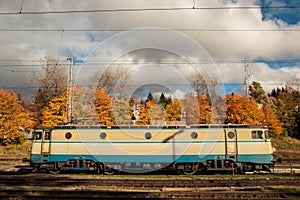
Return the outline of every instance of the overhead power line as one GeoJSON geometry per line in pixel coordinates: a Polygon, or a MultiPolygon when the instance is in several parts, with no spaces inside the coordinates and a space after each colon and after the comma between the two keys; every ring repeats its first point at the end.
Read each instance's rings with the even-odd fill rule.
{"type": "Polygon", "coordinates": [[[35,29],[30,28],[22,29],[0,28],[1,33],[2,32],[112,32],[133,31],[170,31],[168,30],[187,32],[298,32],[300,31],[299,27],[298,29],[257,29],[254,28],[250,29],[235,29],[233,28],[229,29],[225,29],[215,28],[217,29],[211,28],[180,28],[160,29],[128,29],[124,28],[116,29],[68,29],[41,29],[43,28],[35,29]]]}
{"type": "MultiPolygon", "coordinates": [[[[110,63],[110,65],[126,64],[129,65],[151,64],[163,64],[167,65],[172,64],[183,64],[187,65],[196,64],[237,64],[241,63],[241,60],[213,60],[209,61],[207,60],[190,62],[182,60],[160,60],[150,59],[144,60],[140,62],[138,61],[122,60],[118,60],[112,63],[111,64],[111,60],[107,60],[103,59],[104,60],[89,60],[85,62],[75,62],[74,65],[81,65],[86,66],[106,64],[110,63]]],[[[0,60],[0,68],[0,69],[4,68],[19,67],[40,67],[45,66],[45,63],[41,62],[32,60],[0,60]],[[5,62],[13,62],[15,64],[5,63],[5,62]],[[37,64],[32,64],[28,62],[33,62],[37,64]],[[1,62],[4,62],[2,65],[1,62]]],[[[300,60],[249,60],[248,63],[268,63],[277,64],[275,63],[282,64],[299,64],[300,60]]],[[[58,60],[58,65],[64,65],[66,66],[70,64],[63,60],[62,61],[58,60]]]]}
{"type": "MultiPolygon", "coordinates": [[[[26,86],[26,85],[19,86],[15,86],[11,85],[13,86],[0,86],[0,89],[35,89],[44,88],[46,87],[40,86],[34,86],[30,85],[26,86]]],[[[280,82],[276,83],[259,83],[263,86],[294,86],[292,87],[300,86],[300,83],[284,83],[280,82]]],[[[220,86],[224,85],[225,86],[245,86],[245,84],[243,83],[219,83],[220,86]]],[[[186,84],[174,83],[176,84],[168,83],[170,84],[165,84],[169,86],[180,87],[189,87],[192,85],[190,84],[186,84]]],[[[126,86],[130,87],[137,86],[142,86],[139,84],[126,84],[126,86]]],[[[88,88],[91,86],[89,85],[84,85],[80,84],[80,86],[88,88]]],[[[122,86],[120,85],[112,85],[115,86],[122,86]]]]}
{"type": "Polygon", "coordinates": [[[34,15],[55,14],[63,14],[82,13],[103,13],[124,12],[131,12],[162,11],[175,11],[196,10],[235,10],[256,9],[296,9],[300,8],[300,5],[290,5],[268,6],[230,6],[202,7],[197,7],[194,5],[190,7],[184,7],[162,8],[130,8],[108,9],[101,9],[81,10],[77,10],[45,11],[23,11],[21,10],[13,12],[0,12],[0,15],[34,15]]]}

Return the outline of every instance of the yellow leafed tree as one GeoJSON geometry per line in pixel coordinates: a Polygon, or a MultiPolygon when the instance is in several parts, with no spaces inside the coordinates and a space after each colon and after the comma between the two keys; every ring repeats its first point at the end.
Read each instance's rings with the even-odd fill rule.
{"type": "Polygon", "coordinates": [[[43,110],[41,119],[43,127],[44,126],[52,126],[64,124],[67,122],[66,115],[66,107],[67,97],[66,93],[63,94],[57,97],[53,97],[49,102],[47,107],[43,110]]]}
{"type": "Polygon", "coordinates": [[[178,99],[174,99],[171,104],[167,105],[166,109],[167,117],[167,121],[181,121],[181,105],[179,100],[178,99]]]}
{"type": "Polygon", "coordinates": [[[146,102],[140,106],[139,114],[138,119],[136,122],[137,125],[148,125],[152,122],[151,121],[150,111],[152,107],[153,101],[148,101],[146,102]]]}
{"type": "Polygon", "coordinates": [[[20,129],[21,126],[29,131],[35,126],[35,122],[31,116],[32,116],[30,112],[25,110],[17,96],[13,91],[9,90],[8,91],[0,90],[0,141],[2,145],[13,144],[21,143],[24,137],[23,133],[20,129]]]}
{"type": "Polygon", "coordinates": [[[112,106],[112,100],[110,96],[102,89],[96,89],[95,96],[95,108],[96,116],[101,126],[102,125],[106,125],[110,126],[113,125],[112,112],[111,114],[112,106]]]}
{"type": "Polygon", "coordinates": [[[258,125],[262,125],[263,114],[258,108],[258,106],[256,102],[252,99],[247,98],[246,96],[242,96],[235,94],[229,94],[225,96],[227,104],[226,118],[229,123],[240,124],[258,125]]]}

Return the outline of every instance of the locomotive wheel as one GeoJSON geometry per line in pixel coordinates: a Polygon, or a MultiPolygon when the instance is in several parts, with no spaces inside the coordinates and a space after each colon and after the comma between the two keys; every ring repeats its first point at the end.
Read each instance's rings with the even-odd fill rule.
{"type": "Polygon", "coordinates": [[[60,170],[54,169],[53,170],[49,170],[49,173],[54,174],[59,174],[60,172],[60,170]]]}
{"type": "Polygon", "coordinates": [[[182,172],[186,175],[193,175],[197,173],[197,170],[196,170],[190,169],[192,170],[185,170],[182,172]]]}
{"type": "Polygon", "coordinates": [[[113,175],[115,172],[113,169],[107,166],[105,166],[104,170],[104,174],[107,175],[113,175]]]}
{"type": "Polygon", "coordinates": [[[40,164],[34,164],[32,172],[36,172],[40,171],[40,164]]]}
{"type": "Polygon", "coordinates": [[[187,164],[189,165],[185,165],[183,171],[184,174],[187,175],[193,175],[197,173],[197,166],[196,166],[192,164],[193,165],[187,164]]]}
{"type": "Polygon", "coordinates": [[[56,174],[60,173],[59,166],[58,168],[58,163],[54,163],[54,167],[51,169],[47,171],[52,174],[56,174]]]}
{"type": "Polygon", "coordinates": [[[107,175],[112,175],[116,172],[112,171],[105,171],[104,174],[107,175]]]}

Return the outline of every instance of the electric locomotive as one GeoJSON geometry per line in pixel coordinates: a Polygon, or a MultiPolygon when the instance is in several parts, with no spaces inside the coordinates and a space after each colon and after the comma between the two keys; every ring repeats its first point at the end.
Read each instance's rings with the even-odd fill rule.
{"type": "Polygon", "coordinates": [[[232,171],[241,173],[259,171],[268,171],[272,165],[273,157],[273,150],[270,139],[268,128],[264,126],[255,126],[231,124],[219,125],[205,125],[175,126],[74,126],[64,126],[40,127],[36,128],[33,134],[30,161],[34,171],[48,171],[52,173],[57,173],[63,170],[82,170],[91,171],[99,173],[110,174],[120,171],[133,173],[157,171],[163,169],[175,170],[187,174],[204,173],[210,171],[232,171]]]}

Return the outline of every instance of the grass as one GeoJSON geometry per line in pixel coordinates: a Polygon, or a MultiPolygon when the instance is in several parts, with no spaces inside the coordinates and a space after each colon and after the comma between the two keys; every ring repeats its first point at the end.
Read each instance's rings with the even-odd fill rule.
{"type": "Polygon", "coordinates": [[[298,199],[300,196],[300,188],[298,187],[296,188],[279,188],[275,189],[279,192],[282,192],[286,194],[288,198],[293,198],[298,199]]]}
{"type": "Polygon", "coordinates": [[[300,159],[300,140],[296,139],[291,137],[278,135],[279,136],[272,137],[271,139],[273,147],[277,148],[276,149],[275,154],[274,152],[275,158],[289,159],[300,159]]]}
{"type": "Polygon", "coordinates": [[[15,145],[1,146],[0,147],[0,158],[15,158],[17,159],[25,157],[29,157],[30,153],[29,151],[31,146],[31,141],[27,141],[22,144],[15,145]]]}

